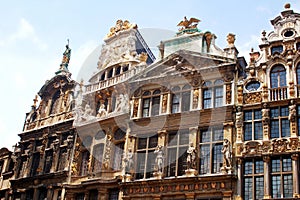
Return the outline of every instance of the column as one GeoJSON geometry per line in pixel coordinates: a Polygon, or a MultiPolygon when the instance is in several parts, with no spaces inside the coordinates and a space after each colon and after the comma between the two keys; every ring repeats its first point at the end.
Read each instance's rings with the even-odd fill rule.
{"type": "Polygon", "coordinates": [[[299,166],[298,165],[298,161],[299,155],[295,153],[296,154],[292,154],[291,159],[292,157],[293,174],[293,196],[294,198],[299,197],[300,197],[299,192],[299,177],[298,170],[299,166]]]}
{"type": "Polygon", "coordinates": [[[168,92],[168,96],[167,105],[167,109],[166,114],[170,114],[172,112],[170,110],[172,101],[171,100],[172,96],[170,92],[168,92]]]}
{"type": "Polygon", "coordinates": [[[243,181],[242,172],[242,160],[243,159],[239,158],[237,160],[237,179],[238,177],[237,184],[237,194],[236,199],[242,199],[242,179],[243,181]]]}
{"type": "Polygon", "coordinates": [[[268,156],[263,156],[264,166],[264,199],[269,199],[271,198],[270,191],[270,168],[269,170],[270,166],[270,157],[268,156]]]}
{"type": "Polygon", "coordinates": [[[139,102],[138,105],[138,110],[137,113],[138,111],[137,117],[140,118],[142,117],[142,98],[139,98],[138,101],[139,102]]]}

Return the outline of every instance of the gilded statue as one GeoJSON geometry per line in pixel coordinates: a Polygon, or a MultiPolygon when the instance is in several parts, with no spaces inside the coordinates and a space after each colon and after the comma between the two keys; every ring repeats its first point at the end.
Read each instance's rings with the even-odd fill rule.
{"type": "Polygon", "coordinates": [[[106,37],[108,38],[112,37],[117,33],[121,31],[127,30],[130,29],[136,29],[137,27],[137,25],[136,24],[132,24],[127,20],[123,21],[119,19],[119,21],[118,19],[115,26],[110,28],[110,32],[108,33],[106,37]]]}
{"type": "Polygon", "coordinates": [[[180,22],[179,23],[177,26],[180,26],[183,27],[178,30],[182,31],[180,30],[188,29],[197,28],[197,26],[200,21],[201,20],[194,18],[190,18],[189,21],[186,17],[186,16],[183,18],[185,19],[180,22]]]}

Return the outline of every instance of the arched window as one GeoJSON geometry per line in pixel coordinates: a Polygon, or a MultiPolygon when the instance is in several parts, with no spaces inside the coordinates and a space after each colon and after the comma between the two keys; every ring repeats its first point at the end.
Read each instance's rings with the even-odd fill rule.
{"type": "Polygon", "coordinates": [[[286,72],[285,68],[281,65],[277,65],[273,67],[270,74],[271,84],[271,88],[277,88],[286,86],[286,72]]]}
{"type": "Polygon", "coordinates": [[[59,89],[54,95],[52,99],[52,102],[50,110],[50,114],[55,114],[57,112],[58,108],[60,93],[59,89]]]}

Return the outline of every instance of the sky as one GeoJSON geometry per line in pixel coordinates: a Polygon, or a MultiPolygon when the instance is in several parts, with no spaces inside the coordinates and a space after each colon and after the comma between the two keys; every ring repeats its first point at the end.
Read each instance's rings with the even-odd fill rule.
{"type": "MultiPolygon", "coordinates": [[[[137,24],[142,33],[155,29],[165,30],[174,33],[178,30],[177,24],[182,20],[184,16],[197,18],[201,20],[198,26],[199,30],[209,30],[217,36],[216,44],[221,48],[226,48],[226,35],[233,32],[236,36],[236,46],[240,53],[239,56],[245,56],[248,62],[248,53],[252,47],[257,51],[262,30],[271,31],[272,27],[269,21],[280,14],[286,3],[291,3],[291,8],[295,11],[300,12],[300,1],[264,0],[257,1],[251,0],[229,0],[225,1],[215,0],[206,1],[202,0],[157,0],[145,1],[141,0],[115,1],[105,1],[95,0],[87,1],[73,0],[29,1],[17,0],[13,1],[2,1],[0,9],[0,67],[1,71],[0,86],[2,93],[0,100],[0,147],[6,147],[11,150],[13,145],[19,141],[19,135],[22,131],[26,113],[30,111],[35,96],[45,82],[54,76],[59,67],[68,38],[72,52],[69,68],[73,78],[79,82],[81,78],[78,73],[86,63],[85,61],[91,53],[96,54],[95,62],[88,62],[92,69],[97,70],[97,58],[103,43],[103,39],[109,31],[110,27],[114,26],[117,19],[125,19],[137,24]]],[[[151,34],[146,34],[144,40],[150,41],[149,46],[155,50],[157,45],[151,39],[151,34]]]]}

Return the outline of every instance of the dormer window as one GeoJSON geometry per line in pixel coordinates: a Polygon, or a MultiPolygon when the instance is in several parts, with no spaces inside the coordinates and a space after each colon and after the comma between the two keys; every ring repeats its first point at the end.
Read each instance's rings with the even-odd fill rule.
{"type": "Polygon", "coordinates": [[[273,56],[276,52],[277,53],[279,54],[283,52],[283,46],[281,45],[277,45],[279,46],[275,46],[271,48],[271,53],[273,56]]]}
{"type": "Polygon", "coordinates": [[[293,30],[289,29],[285,31],[284,31],[283,35],[286,39],[287,38],[294,36],[295,32],[293,30]]]}

